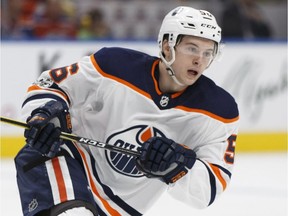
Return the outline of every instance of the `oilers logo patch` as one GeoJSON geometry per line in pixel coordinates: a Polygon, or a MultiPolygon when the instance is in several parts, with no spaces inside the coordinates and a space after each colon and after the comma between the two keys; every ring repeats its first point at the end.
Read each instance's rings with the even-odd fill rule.
{"type": "MultiPolygon", "coordinates": [[[[142,144],[144,142],[153,136],[159,136],[163,137],[165,135],[161,131],[156,128],[145,125],[137,125],[139,126],[134,126],[125,130],[115,133],[109,136],[106,143],[120,147],[136,151],[142,144]]],[[[139,172],[136,167],[135,158],[124,154],[105,150],[106,159],[111,167],[117,172],[128,176],[135,177],[139,177],[143,176],[143,173],[139,172]]]]}

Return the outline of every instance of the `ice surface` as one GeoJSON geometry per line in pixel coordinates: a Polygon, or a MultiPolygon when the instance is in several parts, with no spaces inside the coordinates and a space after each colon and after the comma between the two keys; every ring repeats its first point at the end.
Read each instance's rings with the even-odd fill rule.
{"type": "MultiPolygon", "coordinates": [[[[242,154],[237,155],[231,183],[228,187],[226,192],[213,204],[208,208],[201,210],[197,210],[189,207],[173,199],[167,195],[164,195],[145,216],[221,216],[288,216],[288,211],[287,188],[288,184],[287,177],[287,153],[276,153],[242,154]]],[[[16,185],[16,173],[13,161],[12,159],[1,159],[1,189],[0,216],[15,216],[22,215],[17,186],[16,185]]]]}

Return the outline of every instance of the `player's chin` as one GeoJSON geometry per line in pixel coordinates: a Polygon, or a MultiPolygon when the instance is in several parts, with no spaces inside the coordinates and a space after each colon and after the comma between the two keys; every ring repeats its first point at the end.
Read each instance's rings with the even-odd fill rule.
{"type": "Polygon", "coordinates": [[[192,85],[197,81],[199,77],[193,76],[195,77],[190,77],[186,79],[185,79],[184,83],[186,83],[184,84],[188,86],[192,85]]]}

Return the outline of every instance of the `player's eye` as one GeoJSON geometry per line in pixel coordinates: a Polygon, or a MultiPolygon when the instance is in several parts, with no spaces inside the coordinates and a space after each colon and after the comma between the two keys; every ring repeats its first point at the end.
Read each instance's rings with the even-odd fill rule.
{"type": "Polygon", "coordinates": [[[190,54],[198,54],[199,52],[199,51],[196,47],[192,46],[188,46],[187,48],[186,46],[186,51],[190,54]]]}
{"type": "Polygon", "coordinates": [[[207,51],[203,53],[203,57],[208,58],[214,57],[213,56],[213,52],[211,51],[207,51]]]}
{"type": "Polygon", "coordinates": [[[182,46],[178,47],[178,50],[182,53],[186,54],[187,55],[199,55],[199,51],[200,52],[198,48],[194,46],[188,45],[190,46],[182,46]]]}

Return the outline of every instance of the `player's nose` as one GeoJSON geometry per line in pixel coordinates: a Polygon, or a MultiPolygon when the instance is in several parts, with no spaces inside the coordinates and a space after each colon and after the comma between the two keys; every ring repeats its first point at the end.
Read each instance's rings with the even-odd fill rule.
{"type": "Polygon", "coordinates": [[[201,57],[197,55],[198,56],[193,56],[192,61],[193,65],[198,65],[196,66],[200,65],[201,57]]]}

